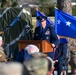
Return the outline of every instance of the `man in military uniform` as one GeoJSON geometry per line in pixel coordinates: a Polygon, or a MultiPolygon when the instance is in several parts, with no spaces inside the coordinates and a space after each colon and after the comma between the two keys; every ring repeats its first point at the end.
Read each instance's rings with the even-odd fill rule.
{"type": "MultiPolygon", "coordinates": [[[[46,25],[46,21],[47,17],[43,16],[38,16],[37,18],[38,22],[39,20],[40,26],[36,27],[35,30],[34,36],[34,40],[46,40],[51,43],[52,47],[55,48],[59,43],[59,41],[56,33],[53,26],[49,25],[46,25]]],[[[49,57],[53,58],[53,54],[55,54],[53,52],[49,52],[48,55],[49,57]]]]}

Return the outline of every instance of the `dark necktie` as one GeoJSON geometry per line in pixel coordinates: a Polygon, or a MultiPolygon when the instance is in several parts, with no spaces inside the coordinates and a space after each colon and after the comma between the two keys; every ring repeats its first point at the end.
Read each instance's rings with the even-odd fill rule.
{"type": "Polygon", "coordinates": [[[41,29],[41,36],[43,34],[44,30],[43,26],[41,29]]]}

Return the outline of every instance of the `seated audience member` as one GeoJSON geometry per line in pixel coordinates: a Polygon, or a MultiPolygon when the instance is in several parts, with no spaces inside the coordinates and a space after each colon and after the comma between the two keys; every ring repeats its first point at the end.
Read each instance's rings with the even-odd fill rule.
{"type": "Polygon", "coordinates": [[[11,62],[7,63],[0,63],[0,75],[22,75],[23,71],[23,67],[22,64],[15,62],[11,62]]]}
{"type": "Polygon", "coordinates": [[[64,38],[60,38],[60,43],[58,47],[56,48],[54,60],[58,60],[57,61],[55,64],[55,68],[57,71],[58,75],[62,75],[60,74],[64,75],[63,74],[66,75],[66,69],[67,71],[68,65],[68,59],[67,61],[68,57],[68,48],[67,43],[68,43],[66,39],[64,38]],[[65,74],[64,74],[64,73],[65,73],[65,74]]]}
{"type": "Polygon", "coordinates": [[[45,54],[38,52],[40,53],[35,53],[34,52],[33,57],[26,61],[24,61],[24,65],[25,65],[28,71],[29,72],[30,72],[30,75],[52,75],[54,68],[54,64],[53,60],[49,57],[48,58],[45,54]],[[47,64],[46,65],[46,63],[47,63],[47,64]],[[32,70],[33,70],[34,71],[32,71],[32,70]],[[31,71],[30,71],[30,70],[31,70],[31,71]]]}
{"type": "Polygon", "coordinates": [[[24,64],[29,72],[30,74],[31,75],[47,75],[48,69],[48,62],[46,58],[32,58],[24,62],[24,64]]]}
{"type": "Polygon", "coordinates": [[[18,56],[17,56],[15,61],[18,61],[22,63],[24,61],[32,57],[31,55],[34,53],[40,52],[39,51],[38,47],[32,44],[27,45],[24,49],[20,50],[19,54],[18,52],[18,56]]]}
{"type": "Polygon", "coordinates": [[[36,52],[39,52],[39,50],[37,46],[31,44],[27,46],[26,45],[25,50],[29,53],[27,54],[32,54],[36,52]]]}

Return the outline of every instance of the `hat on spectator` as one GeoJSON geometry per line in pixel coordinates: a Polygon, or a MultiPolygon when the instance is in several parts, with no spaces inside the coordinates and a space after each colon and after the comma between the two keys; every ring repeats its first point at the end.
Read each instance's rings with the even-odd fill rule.
{"type": "Polygon", "coordinates": [[[41,22],[42,22],[48,18],[44,16],[38,16],[36,19],[41,22]]]}
{"type": "Polygon", "coordinates": [[[32,58],[24,62],[24,64],[29,72],[30,74],[31,75],[46,75],[48,70],[48,63],[47,59],[43,58],[32,58]]]}

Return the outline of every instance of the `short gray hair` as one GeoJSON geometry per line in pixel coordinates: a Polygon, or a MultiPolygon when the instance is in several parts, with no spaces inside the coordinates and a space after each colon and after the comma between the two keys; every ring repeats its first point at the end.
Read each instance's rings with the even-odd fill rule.
{"type": "Polygon", "coordinates": [[[39,49],[36,45],[30,44],[26,46],[25,49],[29,54],[32,54],[36,52],[39,52],[39,49]]]}

